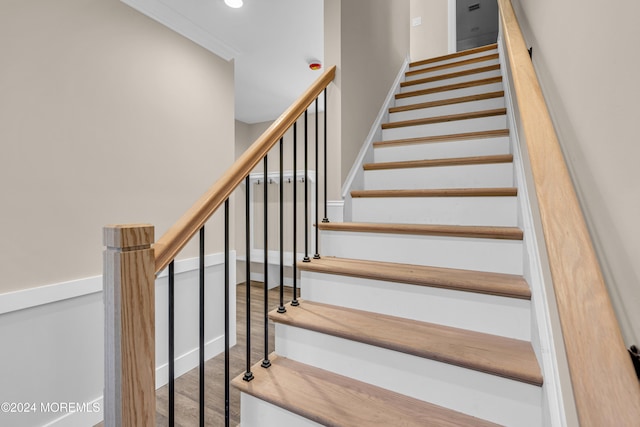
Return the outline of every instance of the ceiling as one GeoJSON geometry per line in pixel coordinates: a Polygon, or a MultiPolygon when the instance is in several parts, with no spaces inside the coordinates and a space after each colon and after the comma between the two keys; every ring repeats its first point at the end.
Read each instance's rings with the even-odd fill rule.
{"type": "Polygon", "coordinates": [[[323,61],[323,0],[245,0],[242,8],[234,9],[225,5],[223,0],[122,0],[122,1],[227,60],[235,60],[235,119],[248,123],[254,123],[272,120],[278,117],[323,71],[311,71],[308,65],[311,60],[323,61]]]}

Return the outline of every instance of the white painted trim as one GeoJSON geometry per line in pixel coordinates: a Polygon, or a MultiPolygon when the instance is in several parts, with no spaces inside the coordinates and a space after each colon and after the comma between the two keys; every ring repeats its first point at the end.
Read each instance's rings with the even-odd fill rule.
{"type": "MultiPolygon", "coordinates": [[[[176,379],[199,365],[199,348],[196,348],[176,357],[174,366],[175,372],[176,379]]],[[[224,350],[224,335],[221,335],[205,343],[205,361],[210,359],[223,352],[224,350]]],[[[156,367],[156,389],[160,388],[168,383],[168,362],[156,367]]]]}
{"type": "MultiPolygon", "coordinates": [[[[199,268],[199,258],[195,257],[181,260],[176,260],[174,264],[174,274],[178,274],[196,270],[199,268]]],[[[210,254],[205,256],[205,268],[209,267],[223,264],[225,258],[223,252],[219,253],[210,254]]],[[[168,269],[166,268],[156,276],[156,279],[162,278],[168,276],[168,269]]],[[[231,255],[235,253],[235,251],[230,251],[231,255]]]]}
{"type": "MultiPolygon", "coordinates": [[[[88,426],[98,424],[103,418],[103,398],[102,396],[86,403],[89,407],[93,407],[94,404],[101,409],[99,412],[70,412],[54,420],[43,425],[43,427],[65,427],[88,426]]],[[[77,402],[81,404],[85,402],[77,402]]]]}
{"type": "Polygon", "coordinates": [[[327,211],[328,219],[333,222],[344,222],[344,207],[345,203],[344,200],[335,200],[333,201],[327,201],[327,211]]]}
{"type": "Polygon", "coordinates": [[[448,53],[455,53],[457,50],[457,7],[456,0],[448,0],[448,53]]]}
{"type": "Polygon", "coordinates": [[[161,1],[147,0],[120,0],[124,3],[198,44],[208,50],[228,61],[240,55],[240,53],[237,49],[223,42],[189,19],[185,16],[176,11],[161,1]]]}
{"type": "MultiPolygon", "coordinates": [[[[0,294],[0,315],[69,299],[101,292],[103,288],[102,275],[85,278],[26,289],[0,294]]],[[[197,269],[199,260],[196,258],[180,260],[175,261],[175,274],[197,269]]],[[[205,267],[208,267],[224,263],[224,254],[218,253],[205,256],[205,267]]],[[[165,277],[167,274],[166,269],[157,274],[157,278],[165,277]]]]}
{"type": "MultiPolygon", "coordinates": [[[[264,258],[264,253],[263,249],[251,249],[251,263],[263,264],[264,258]]],[[[267,261],[269,265],[279,265],[279,250],[268,250],[268,259],[267,261]]],[[[293,255],[291,251],[286,251],[282,254],[284,255],[283,260],[284,266],[288,267],[292,267],[293,255]]],[[[302,260],[304,257],[304,253],[298,251],[297,256],[297,260],[302,260]]],[[[239,255],[237,258],[238,261],[246,261],[246,255],[239,255]]]]}
{"type": "Polygon", "coordinates": [[[557,352],[552,335],[552,324],[549,309],[549,296],[546,291],[544,280],[543,265],[541,257],[541,251],[546,249],[539,246],[537,236],[540,232],[536,230],[532,210],[532,200],[527,187],[525,171],[520,144],[520,133],[514,115],[515,109],[510,87],[510,79],[502,35],[501,24],[498,39],[498,48],[501,68],[503,75],[505,98],[512,147],[513,151],[515,175],[522,220],[522,226],[525,236],[524,242],[528,259],[530,277],[527,278],[532,292],[532,309],[536,320],[533,324],[538,326],[537,333],[539,337],[539,348],[535,349],[542,366],[546,395],[551,425],[563,427],[567,425],[557,357],[557,352]]]}
{"type": "MultiPolygon", "coordinates": [[[[101,306],[102,276],[93,276],[87,278],[43,286],[0,295],[0,331],[4,345],[15,349],[21,337],[34,335],[32,328],[39,328],[40,336],[43,330],[62,331],[61,335],[68,335],[56,340],[58,347],[43,347],[44,343],[31,339],[30,354],[21,355],[14,352],[7,361],[16,372],[20,372],[20,380],[39,389],[37,396],[23,387],[16,387],[15,380],[5,383],[5,388],[10,394],[2,394],[5,399],[10,398],[14,401],[59,402],[55,397],[61,387],[53,375],[49,378],[46,373],[29,374],[33,354],[47,354],[48,364],[55,366],[63,365],[65,360],[82,353],[85,360],[92,360],[92,364],[78,364],[76,373],[84,378],[82,387],[75,382],[67,384],[67,395],[75,395],[73,402],[90,404],[99,403],[100,412],[85,412],[51,413],[50,418],[40,419],[36,424],[55,427],[66,426],[95,425],[103,419],[102,385],[95,377],[98,368],[94,366],[101,356],[102,346],[97,344],[101,339],[87,347],[87,338],[96,337],[104,331],[101,306]],[[72,335],[74,339],[69,338],[70,334],[86,333],[94,330],[90,337],[72,335]],[[46,319],[47,324],[41,324],[39,319],[46,319]],[[5,318],[10,319],[11,324],[4,323],[5,318]]],[[[197,366],[198,358],[198,348],[183,348],[183,353],[176,360],[176,375],[180,375],[197,366]]],[[[204,353],[207,360],[224,350],[224,338],[216,329],[208,339],[204,353]]],[[[190,258],[176,261],[176,276],[179,281],[181,274],[198,271],[198,258],[190,258]]],[[[215,267],[214,274],[218,277],[224,261],[224,253],[215,253],[205,256],[205,268],[215,267]]],[[[168,368],[164,360],[156,369],[156,384],[159,388],[166,382],[168,368]]],[[[235,284],[235,251],[230,251],[230,283],[235,284]]],[[[23,421],[17,420],[16,426],[34,425],[25,417],[23,421]]],[[[165,282],[155,286],[166,286],[166,274],[160,273],[157,279],[165,282]]],[[[235,344],[235,325],[233,325],[231,344],[235,344]]],[[[235,319],[235,294],[233,294],[233,314],[235,319]]],[[[99,377],[102,377],[103,368],[99,368],[99,377]]],[[[62,368],[69,369],[69,365],[62,368]]]]}
{"type": "MultiPolygon", "coordinates": [[[[253,281],[260,282],[264,282],[264,274],[259,272],[251,272],[251,280],[253,281]]],[[[292,277],[285,276],[284,281],[284,285],[287,286],[293,286],[293,281],[292,277]]],[[[277,281],[272,280],[272,276],[270,276],[270,278],[269,283],[270,281],[269,289],[273,289],[274,287],[279,286],[279,282],[278,284],[277,281]]],[[[298,280],[298,285],[300,285],[300,283],[298,280]]]]}
{"type": "Polygon", "coordinates": [[[364,142],[344,183],[342,189],[342,195],[343,199],[348,199],[357,177],[361,172],[365,159],[368,155],[372,156],[372,145],[377,135],[381,135],[381,124],[388,119],[388,109],[391,107],[396,95],[400,90],[400,84],[404,79],[405,73],[408,68],[410,61],[409,55],[407,55],[391,87],[383,104],[380,109],[376,118],[372,125],[368,135],[364,142]]]}
{"type": "Polygon", "coordinates": [[[37,287],[0,294],[0,315],[60,301],[103,291],[102,277],[101,275],[54,284],[37,287]]]}

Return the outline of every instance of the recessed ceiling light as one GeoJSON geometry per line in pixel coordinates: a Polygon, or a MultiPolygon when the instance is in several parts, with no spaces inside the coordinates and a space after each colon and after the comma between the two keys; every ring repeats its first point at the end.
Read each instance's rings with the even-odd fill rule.
{"type": "Polygon", "coordinates": [[[243,1],[241,0],[224,0],[225,4],[230,7],[235,8],[239,8],[243,6],[243,1]]]}

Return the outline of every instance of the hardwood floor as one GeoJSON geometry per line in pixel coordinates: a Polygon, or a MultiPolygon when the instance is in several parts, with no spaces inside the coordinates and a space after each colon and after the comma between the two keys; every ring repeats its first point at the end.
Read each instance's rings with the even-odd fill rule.
{"type": "MultiPolygon", "coordinates": [[[[206,426],[216,427],[225,425],[224,378],[224,354],[220,354],[205,364],[205,416],[206,426]]],[[[195,368],[175,380],[175,425],[183,427],[199,426],[199,369],[195,368]]],[[[237,328],[237,344],[230,351],[230,379],[245,372],[246,364],[246,287],[244,283],[236,286],[237,328]]],[[[264,345],[263,284],[259,282],[251,282],[251,366],[264,358],[264,345]]],[[[168,426],[168,385],[157,390],[156,409],[156,426],[168,426]]],[[[240,392],[231,386],[230,393],[230,426],[235,427],[240,423],[240,392]]],[[[279,300],[279,289],[275,288],[269,291],[269,311],[278,306],[279,300]]],[[[274,352],[274,324],[269,323],[269,353],[274,352]]],[[[291,300],[292,288],[285,287],[285,304],[291,300]]]]}

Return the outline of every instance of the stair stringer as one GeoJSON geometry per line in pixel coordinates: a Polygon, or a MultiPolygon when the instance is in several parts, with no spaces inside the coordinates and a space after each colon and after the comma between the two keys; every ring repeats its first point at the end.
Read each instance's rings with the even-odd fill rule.
{"type": "Polygon", "coordinates": [[[542,389],[543,425],[558,427],[578,424],[568,366],[565,353],[562,334],[548,261],[546,248],[524,135],[520,130],[517,103],[513,96],[514,92],[507,53],[502,36],[501,23],[497,42],[507,110],[507,125],[510,130],[510,143],[513,156],[514,176],[518,194],[518,226],[524,231],[523,248],[523,275],[529,284],[532,293],[531,304],[531,342],[541,367],[545,382],[542,389]]]}
{"type": "Polygon", "coordinates": [[[409,67],[410,59],[407,55],[394,81],[376,118],[373,123],[367,136],[363,143],[351,169],[345,180],[342,189],[342,199],[344,202],[343,208],[342,221],[348,222],[352,220],[352,207],[351,190],[364,190],[364,174],[363,165],[374,161],[373,141],[382,140],[382,124],[389,121],[389,110],[394,104],[396,94],[400,93],[401,89],[400,83],[405,80],[405,73],[409,67]]]}

